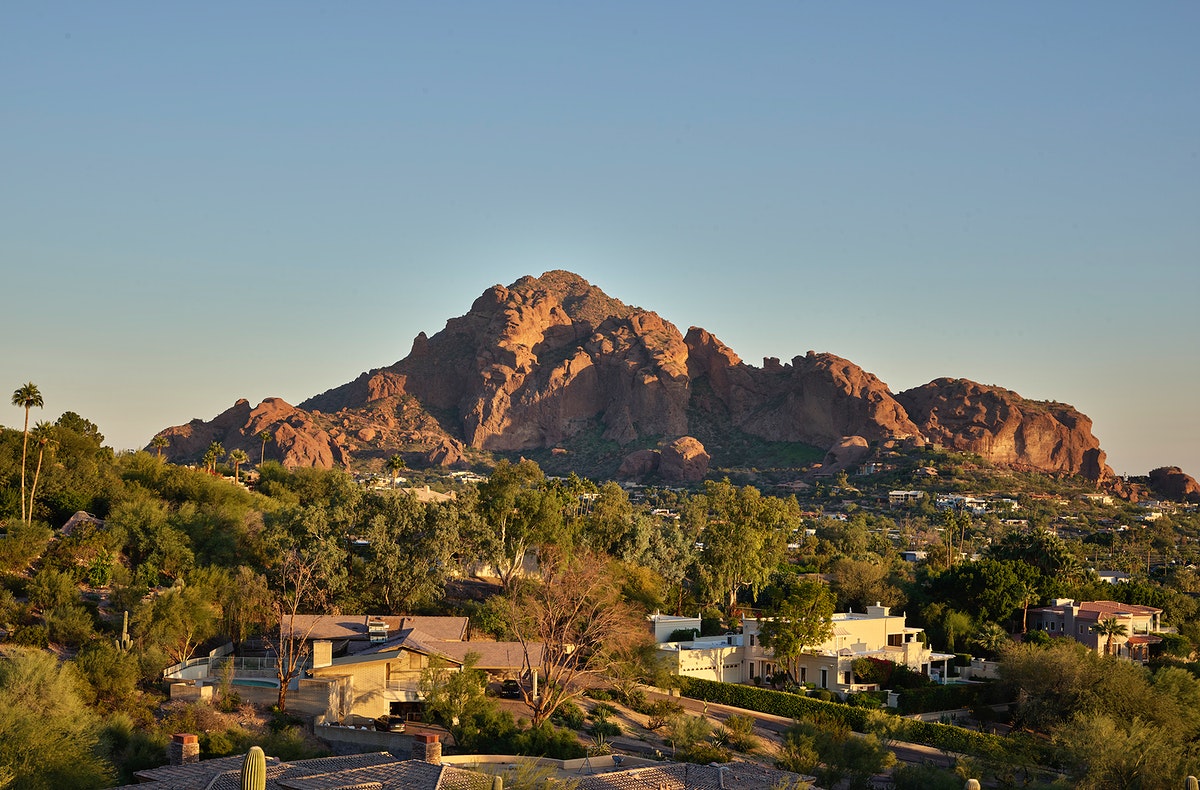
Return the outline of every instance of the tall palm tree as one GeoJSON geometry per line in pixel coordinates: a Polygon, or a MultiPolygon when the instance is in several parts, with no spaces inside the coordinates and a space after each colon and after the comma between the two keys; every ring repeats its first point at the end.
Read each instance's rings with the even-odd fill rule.
{"type": "Polygon", "coordinates": [[[33,382],[29,382],[14,391],[11,402],[14,406],[23,407],[25,412],[24,435],[22,458],[21,495],[22,503],[22,521],[28,523],[29,515],[26,510],[25,487],[27,450],[29,435],[29,412],[32,407],[44,408],[44,401],[37,386],[33,382]]]}
{"type": "Polygon", "coordinates": [[[221,443],[217,441],[213,441],[210,445],[206,453],[205,458],[210,459],[209,464],[209,471],[214,474],[216,465],[226,454],[226,450],[221,443]]]}
{"type": "Polygon", "coordinates": [[[32,520],[36,490],[38,484],[45,447],[53,441],[53,425],[46,421],[39,421],[33,429],[32,434],[39,447],[34,479],[30,490],[28,511],[30,522],[32,520]]]}
{"type": "Polygon", "coordinates": [[[399,472],[406,469],[406,463],[398,453],[389,458],[385,466],[391,471],[392,475],[393,489],[395,489],[399,472]]]}
{"type": "Polygon", "coordinates": [[[159,434],[154,437],[151,442],[151,446],[157,449],[159,461],[160,459],[161,461],[163,448],[169,446],[169,440],[165,435],[159,434]]]}
{"type": "Polygon", "coordinates": [[[247,453],[243,450],[239,448],[230,452],[229,459],[234,467],[234,475],[235,481],[239,481],[239,471],[240,465],[248,463],[250,459],[247,453]]]}
{"type": "Polygon", "coordinates": [[[267,443],[274,440],[273,434],[268,430],[264,430],[259,433],[258,436],[262,443],[262,448],[260,458],[260,467],[265,461],[265,447],[267,443]]]}
{"type": "Polygon", "coordinates": [[[1106,642],[1105,655],[1112,655],[1112,644],[1115,636],[1128,636],[1128,628],[1126,624],[1120,622],[1114,617],[1109,617],[1092,626],[1090,630],[1100,636],[1106,637],[1106,642]]]}

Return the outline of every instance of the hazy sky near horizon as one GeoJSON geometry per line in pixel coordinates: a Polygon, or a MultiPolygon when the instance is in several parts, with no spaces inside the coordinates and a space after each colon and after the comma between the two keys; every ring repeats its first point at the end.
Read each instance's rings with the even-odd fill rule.
{"type": "MultiPolygon", "coordinates": [[[[249,2],[9,3],[0,8],[0,384],[38,383],[47,405],[39,420],[73,410],[94,421],[116,449],[142,446],[165,426],[214,417],[239,398],[299,401],[405,356],[418,331],[433,335],[491,285],[560,268],[576,272],[620,300],[653,310],[680,327],[704,326],[751,364],[823,350],[851,359],[898,391],[947,375],[1005,386],[1027,397],[1068,402],[1088,415],[1115,471],[1132,475],[1173,464],[1200,478],[1200,309],[1200,5],[1193,2],[932,3],[700,2],[327,3],[249,2]]],[[[0,423],[21,427],[22,410],[4,405],[0,423]]]]}

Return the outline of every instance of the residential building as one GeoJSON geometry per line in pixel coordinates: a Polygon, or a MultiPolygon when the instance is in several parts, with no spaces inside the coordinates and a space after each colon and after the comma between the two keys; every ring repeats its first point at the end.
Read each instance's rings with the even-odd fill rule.
{"type": "MultiPolygon", "coordinates": [[[[850,692],[874,689],[873,685],[856,683],[853,674],[853,662],[860,658],[885,659],[937,678],[944,678],[954,655],[932,652],[924,640],[922,629],[907,626],[905,616],[892,614],[889,607],[876,604],[863,613],[852,612],[836,613],[832,616],[833,635],[829,639],[799,657],[791,668],[797,682],[808,683],[843,694],[850,692]]],[[[673,671],[683,676],[737,683],[760,683],[782,668],[770,650],[761,645],[760,619],[747,617],[743,622],[741,633],[698,639],[691,642],[659,645],[674,659],[673,671]]]]}
{"type": "Polygon", "coordinates": [[[1102,654],[1108,649],[1109,637],[1096,632],[1095,628],[1101,622],[1111,619],[1124,626],[1127,633],[1114,635],[1111,640],[1112,654],[1137,661],[1146,661],[1149,657],[1149,646],[1163,641],[1157,634],[1162,633],[1161,620],[1162,610],[1154,607],[1108,601],[1096,601],[1077,603],[1071,599],[1056,599],[1051,606],[1029,608],[1028,627],[1041,630],[1055,637],[1069,637],[1102,654]]]}
{"type": "MultiPolygon", "coordinates": [[[[423,704],[419,683],[422,672],[431,666],[443,666],[453,671],[461,670],[470,654],[476,655],[475,668],[485,671],[491,679],[524,678],[525,667],[540,667],[542,656],[540,644],[530,644],[527,664],[525,649],[519,642],[461,641],[440,639],[416,628],[408,628],[385,641],[369,645],[366,649],[334,658],[330,641],[314,642],[312,665],[306,685],[327,684],[328,704],[324,719],[340,721],[351,715],[373,718],[388,715],[420,720],[423,704]]],[[[526,681],[536,683],[536,675],[526,681]]]]}

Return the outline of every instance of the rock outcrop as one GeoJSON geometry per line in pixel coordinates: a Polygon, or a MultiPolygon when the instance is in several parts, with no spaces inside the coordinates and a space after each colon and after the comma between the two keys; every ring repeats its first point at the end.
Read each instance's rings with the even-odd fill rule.
{"type": "Polygon", "coordinates": [[[279,398],[268,398],[252,409],[246,399],[240,399],[230,408],[209,422],[195,419],[185,425],[173,427],[159,433],[169,441],[163,455],[171,460],[179,463],[199,461],[213,442],[219,442],[228,453],[238,448],[244,450],[254,462],[266,455],[266,459],[279,461],[289,467],[346,467],[350,459],[343,447],[327,432],[317,425],[312,415],[289,404],[279,398]],[[265,430],[273,437],[264,445],[260,436],[265,430]]]}
{"type": "Polygon", "coordinates": [[[268,454],[292,464],[339,466],[354,458],[378,463],[395,452],[436,465],[462,464],[489,452],[518,453],[556,448],[555,458],[585,457],[577,448],[605,445],[613,468],[625,457],[621,476],[695,480],[730,442],[790,442],[832,448],[833,464],[846,466],[866,448],[933,443],[977,453],[996,463],[1048,472],[1082,474],[1099,481],[1111,475],[1087,417],[1068,406],[1027,401],[1009,390],[946,378],[895,396],[881,380],[844,358],[811,351],[786,363],[769,357],[760,368],[747,364],[711,333],[693,326],[684,337],[674,325],[652,312],[623,304],[571,272],[555,271],[485,290],[465,315],[452,319],[432,337],[419,333],[406,358],[309,399],[296,408],[272,398],[253,411],[244,400],[209,423],[197,421],[170,429],[172,459],[198,458],[211,441],[244,448],[257,459],[255,433],[265,426],[277,437],[268,454]],[[663,449],[629,454],[618,449],[650,439],[663,449]]]}
{"type": "Polygon", "coordinates": [[[1113,477],[1105,456],[1091,430],[1091,420],[1071,406],[1050,402],[1032,401],[1004,388],[979,384],[965,379],[940,378],[923,386],[900,393],[896,396],[927,440],[954,450],[975,453],[995,464],[1054,473],[1079,474],[1093,481],[1104,481],[1113,477]]]}
{"type": "Polygon", "coordinates": [[[1200,486],[1195,479],[1185,473],[1179,467],[1160,467],[1149,472],[1149,485],[1154,494],[1164,500],[1176,502],[1200,503],[1200,486]]]}

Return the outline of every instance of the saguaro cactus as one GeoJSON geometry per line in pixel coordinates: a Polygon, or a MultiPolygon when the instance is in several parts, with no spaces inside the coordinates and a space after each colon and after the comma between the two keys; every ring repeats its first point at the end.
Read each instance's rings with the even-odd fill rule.
{"type": "Polygon", "coordinates": [[[132,641],[128,633],[128,623],[129,613],[127,609],[124,613],[122,633],[120,638],[115,641],[116,647],[123,652],[129,652],[132,646],[132,641]]]}
{"type": "Polygon", "coordinates": [[[243,763],[241,775],[241,790],[265,790],[266,784],[266,769],[265,754],[259,746],[252,746],[246,755],[243,763]]]}

